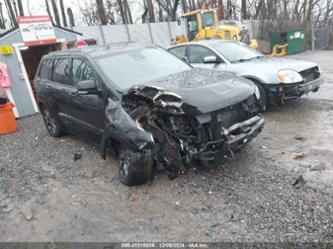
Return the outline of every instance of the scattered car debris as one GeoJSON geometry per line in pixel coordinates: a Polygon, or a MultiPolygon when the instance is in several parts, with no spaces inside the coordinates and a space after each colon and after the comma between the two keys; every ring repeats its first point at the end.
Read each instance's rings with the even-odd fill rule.
{"type": "Polygon", "coordinates": [[[80,160],[83,156],[83,154],[81,153],[75,153],[73,159],[75,160],[73,161],[77,161],[80,160]]]}
{"type": "Polygon", "coordinates": [[[305,137],[298,135],[297,135],[293,138],[296,140],[300,141],[304,141],[307,139],[305,137]]]}
{"type": "Polygon", "coordinates": [[[298,152],[293,154],[293,159],[303,159],[305,156],[306,155],[302,152],[298,152]]]}
{"type": "Polygon", "coordinates": [[[309,171],[322,171],[326,169],[326,167],[325,163],[316,163],[318,164],[314,164],[309,166],[309,171]]]}
{"type": "Polygon", "coordinates": [[[304,185],[306,182],[303,176],[304,175],[299,175],[295,180],[292,185],[293,187],[298,188],[304,185]]]}
{"type": "Polygon", "coordinates": [[[140,198],[138,194],[134,193],[132,193],[129,199],[130,201],[134,202],[138,200],[140,199],[138,198],[140,198]]]}

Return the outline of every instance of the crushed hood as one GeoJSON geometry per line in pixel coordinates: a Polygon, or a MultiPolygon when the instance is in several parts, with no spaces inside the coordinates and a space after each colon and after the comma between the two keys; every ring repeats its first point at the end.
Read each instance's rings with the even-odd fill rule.
{"type": "Polygon", "coordinates": [[[197,68],[191,70],[168,76],[160,79],[145,83],[139,86],[135,86],[130,89],[129,93],[144,95],[153,99],[158,99],[160,103],[165,106],[169,103],[175,106],[176,102],[181,103],[180,108],[188,114],[199,114],[214,111],[240,102],[254,94],[255,86],[248,80],[227,73],[197,68]],[[156,94],[159,94],[160,98],[156,98],[156,94]],[[151,90],[155,88],[155,92],[151,90]]]}

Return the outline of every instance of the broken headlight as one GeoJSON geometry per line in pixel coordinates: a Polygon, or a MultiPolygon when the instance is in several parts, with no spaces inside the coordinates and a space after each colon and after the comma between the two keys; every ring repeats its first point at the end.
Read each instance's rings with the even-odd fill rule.
{"type": "Polygon", "coordinates": [[[283,69],[278,72],[278,76],[280,83],[287,83],[285,84],[291,83],[295,83],[303,81],[303,77],[297,72],[293,70],[287,69],[283,69]]]}

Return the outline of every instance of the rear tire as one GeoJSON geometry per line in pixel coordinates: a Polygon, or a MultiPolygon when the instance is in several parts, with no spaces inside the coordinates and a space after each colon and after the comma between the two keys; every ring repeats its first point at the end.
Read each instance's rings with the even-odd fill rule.
{"type": "Polygon", "coordinates": [[[250,80],[258,87],[260,95],[261,103],[260,111],[263,112],[265,112],[267,110],[268,106],[268,99],[267,94],[265,90],[262,85],[258,82],[253,80],[250,80]]]}
{"type": "Polygon", "coordinates": [[[119,179],[122,184],[129,186],[140,185],[146,183],[151,179],[152,175],[153,168],[154,162],[152,152],[149,148],[139,152],[134,152],[127,148],[122,145],[119,150],[119,179]]]}
{"type": "Polygon", "coordinates": [[[41,114],[42,114],[45,126],[49,134],[53,137],[59,137],[63,135],[63,131],[59,122],[49,108],[45,106],[43,106],[39,109],[41,109],[41,114]]]}

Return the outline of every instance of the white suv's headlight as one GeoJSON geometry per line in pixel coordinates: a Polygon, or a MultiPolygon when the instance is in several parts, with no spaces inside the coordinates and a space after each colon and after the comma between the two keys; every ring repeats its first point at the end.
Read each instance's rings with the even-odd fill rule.
{"type": "Polygon", "coordinates": [[[255,87],[255,94],[257,99],[259,100],[260,98],[260,92],[258,87],[256,85],[255,87]]]}
{"type": "Polygon", "coordinates": [[[303,81],[303,77],[297,72],[293,70],[285,69],[284,70],[280,70],[278,74],[279,79],[280,83],[295,83],[303,81]]]}

